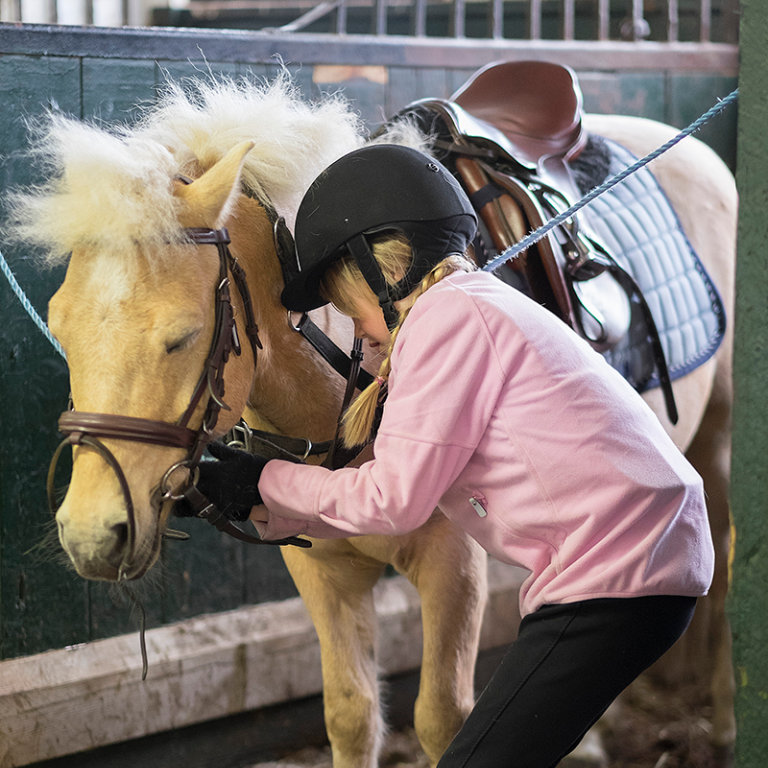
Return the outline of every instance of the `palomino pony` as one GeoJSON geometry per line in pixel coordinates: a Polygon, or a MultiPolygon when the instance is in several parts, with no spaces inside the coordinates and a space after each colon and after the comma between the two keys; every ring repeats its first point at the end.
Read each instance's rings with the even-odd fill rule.
{"type": "MultiPolygon", "coordinates": [[[[303,103],[283,78],[267,86],[197,83],[192,96],[173,86],[139,126],[110,132],[56,116],[36,148],[54,170],[47,186],[16,198],[18,236],[44,247],[50,262],[69,260],[65,281],[49,305],[49,325],[67,352],[74,407],[80,412],[117,415],[173,424],[189,409],[214,333],[214,297],[219,281],[220,260],[215,245],[188,241],[189,228],[229,229],[232,251],[246,274],[262,349],[243,343],[240,355],[231,353],[224,375],[226,410],[222,410],[212,435],[221,436],[244,414],[253,427],[319,442],[333,435],[344,383],[293,329],[279,298],[283,283],[270,221],[272,208],[291,225],[302,194],[322,168],[365,141],[352,111],[339,99],[303,103]]],[[[327,730],[336,768],[374,768],[383,732],[376,678],[376,632],[372,588],[388,563],[415,584],[421,596],[424,637],[420,692],[415,707],[415,728],[429,760],[435,764],[473,705],[473,672],[486,593],[486,555],[437,511],[427,524],[408,536],[370,536],[315,542],[310,550],[283,548],[284,559],[315,624],[321,645],[327,730]]],[[[183,465],[164,479],[167,470],[185,459],[184,448],[103,438],[114,464],[86,441],[74,447],[72,480],[56,517],[61,543],[82,577],[105,580],[140,578],[155,561],[173,503],[160,492],[185,480],[183,465]]],[[[727,654],[724,613],[730,396],[730,336],[714,358],[674,386],[681,419],[669,432],[705,476],[715,534],[722,555],[707,624],[722,627],[720,640],[727,654]]],[[[698,253],[730,307],[735,239],[735,193],[731,175],[710,149],[692,139],[657,162],[655,169],[698,253]]],[[[668,126],[618,117],[591,117],[588,128],[616,140],[641,156],[671,135],[668,126]]],[[[313,320],[345,348],[351,347],[351,323],[327,308],[313,313],[313,320]]],[[[232,291],[240,338],[246,339],[242,298],[232,291]]],[[[726,699],[715,731],[728,738],[730,710],[726,699]]],[[[207,397],[192,407],[189,427],[199,428],[207,397]]],[[[647,398],[666,424],[663,406],[655,390],[647,398]]],[[[402,134],[381,139],[402,142],[402,134]]]]}

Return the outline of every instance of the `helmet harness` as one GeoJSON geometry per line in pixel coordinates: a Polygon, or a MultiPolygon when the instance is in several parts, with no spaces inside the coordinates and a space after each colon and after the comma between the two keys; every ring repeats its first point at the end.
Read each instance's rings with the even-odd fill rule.
{"type": "Polygon", "coordinates": [[[393,304],[408,295],[434,266],[452,253],[464,253],[476,231],[476,215],[464,191],[446,168],[424,153],[400,145],[369,145],[344,156],[331,165],[315,180],[302,200],[296,217],[295,244],[299,271],[287,281],[282,294],[282,302],[290,310],[307,311],[329,303],[318,293],[323,272],[339,259],[351,255],[378,301],[390,332],[398,323],[398,313],[393,304]],[[403,233],[414,255],[405,275],[395,285],[389,285],[372,251],[371,239],[388,231],[403,233]]]}

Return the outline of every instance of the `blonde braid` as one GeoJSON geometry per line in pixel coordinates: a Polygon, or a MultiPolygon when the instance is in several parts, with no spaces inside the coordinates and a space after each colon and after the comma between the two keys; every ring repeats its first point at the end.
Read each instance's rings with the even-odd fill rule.
{"type": "MultiPolygon", "coordinates": [[[[377,380],[366,388],[351,405],[343,416],[342,424],[344,444],[348,447],[361,445],[368,441],[372,431],[382,384],[387,381],[391,371],[391,356],[398,334],[414,303],[425,291],[451,274],[458,271],[472,272],[477,268],[468,258],[458,254],[447,256],[426,275],[418,286],[402,301],[407,303],[400,311],[398,323],[391,333],[391,338],[377,376],[377,380]]],[[[395,283],[394,274],[390,280],[390,275],[382,262],[386,259],[387,246],[395,246],[394,249],[401,258],[404,247],[407,251],[410,260],[410,248],[405,240],[397,236],[373,244],[373,252],[383,269],[387,281],[391,284],[395,283]]],[[[400,276],[404,272],[401,262],[400,276]]],[[[371,298],[375,301],[372,291],[371,298]]]]}

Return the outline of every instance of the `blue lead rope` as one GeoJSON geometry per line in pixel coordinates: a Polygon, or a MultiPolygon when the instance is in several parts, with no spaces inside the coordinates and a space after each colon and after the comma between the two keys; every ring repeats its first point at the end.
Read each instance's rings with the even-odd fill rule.
{"type": "Polygon", "coordinates": [[[716,104],[690,125],[660,147],[613,176],[591,191],[574,205],[525,237],[515,245],[511,246],[483,267],[483,271],[492,271],[503,263],[517,255],[540,240],[551,230],[561,224],[600,195],[607,191],[668,150],[687,136],[693,133],[739,98],[737,89],[716,104]]]}
{"type": "Polygon", "coordinates": [[[31,318],[46,337],[51,343],[56,351],[66,360],[66,354],[58,341],[51,333],[47,325],[34,308],[16,279],[1,251],[0,254],[0,268],[5,275],[12,289],[31,318]]]}

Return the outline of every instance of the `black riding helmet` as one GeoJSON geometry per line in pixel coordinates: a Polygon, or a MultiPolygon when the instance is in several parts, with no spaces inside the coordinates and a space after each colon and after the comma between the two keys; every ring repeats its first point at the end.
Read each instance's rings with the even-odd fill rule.
{"type": "Polygon", "coordinates": [[[397,314],[392,303],[406,297],[433,267],[452,253],[464,253],[476,231],[476,215],[465,193],[447,169],[428,155],[408,147],[392,145],[370,145],[345,155],[330,166],[314,181],[300,204],[295,225],[295,243],[300,273],[287,283],[282,293],[282,303],[290,310],[307,311],[328,303],[318,292],[321,276],[332,263],[349,254],[354,257],[364,277],[378,299],[390,330],[397,324],[397,314]],[[369,237],[391,230],[401,232],[406,236],[413,252],[412,264],[403,279],[389,287],[371,250],[369,237]]]}

